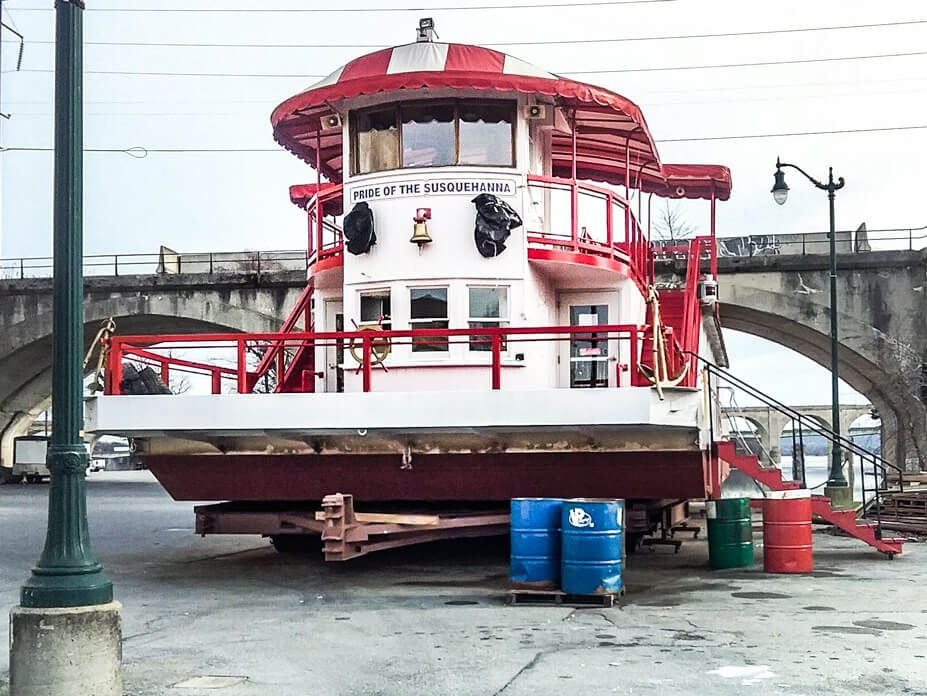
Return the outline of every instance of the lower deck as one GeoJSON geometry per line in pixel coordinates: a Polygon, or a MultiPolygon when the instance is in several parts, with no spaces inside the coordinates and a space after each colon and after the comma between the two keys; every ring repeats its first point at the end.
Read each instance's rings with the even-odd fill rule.
{"type": "Polygon", "coordinates": [[[177,500],[316,501],[333,492],[352,493],[357,500],[445,500],[504,501],[517,497],[700,498],[709,487],[702,391],[689,388],[666,389],[662,398],[650,388],[617,389],[315,394],[101,396],[88,401],[86,432],[131,437],[145,463],[177,500]]]}

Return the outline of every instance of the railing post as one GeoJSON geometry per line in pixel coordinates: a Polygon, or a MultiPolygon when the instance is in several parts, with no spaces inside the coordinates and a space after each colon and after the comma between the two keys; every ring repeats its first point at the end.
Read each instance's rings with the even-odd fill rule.
{"type": "Polygon", "coordinates": [[[282,340],[278,347],[276,359],[277,364],[276,367],[276,378],[278,391],[282,386],[285,373],[285,353],[282,340]]]}
{"type": "Polygon", "coordinates": [[[20,265],[21,279],[24,279],[24,260],[21,256],[20,261],[20,265]]]}
{"type": "Polygon", "coordinates": [[[221,394],[221,379],[222,375],[221,371],[217,369],[211,372],[211,394],[221,394]]]}
{"type": "Polygon", "coordinates": [[[247,366],[246,363],[246,345],[244,339],[240,338],[237,341],[237,390],[240,395],[248,392],[247,366]]]}
{"type": "Polygon", "coordinates": [[[109,383],[109,393],[115,395],[121,394],[122,371],[122,342],[117,338],[111,337],[110,341],[109,364],[107,370],[107,379],[109,383]]]}
{"type": "Polygon", "coordinates": [[[161,380],[165,385],[169,386],[170,374],[170,364],[166,361],[161,361],[160,374],[161,380]]]}
{"type": "Polygon", "coordinates": [[[629,386],[636,386],[638,371],[638,333],[637,328],[631,329],[630,338],[630,358],[629,363],[630,377],[629,386]]]}
{"type": "Polygon", "coordinates": [[[613,208],[614,200],[612,195],[608,194],[606,199],[607,207],[606,223],[607,227],[607,243],[610,258],[613,258],[613,208]]]}
{"type": "Polygon", "coordinates": [[[578,185],[575,179],[571,183],[571,220],[572,234],[571,238],[574,251],[578,251],[579,246],[578,233],[578,185]]]}
{"type": "Polygon", "coordinates": [[[209,274],[212,275],[214,271],[214,267],[213,252],[209,252],[209,274]]]}
{"type": "Polygon", "coordinates": [[[114,275],[118,277],[119,273],[118,262],[118,254],[114,254],[114,275]]]}
{"type": "Polygon", "coordinates": [[[363,377],[363,392],[371,392],[371,374],[372,370],[371,359],[371,342],[370,337],[365,335],[363,338],[363,357],[362,369],[363,377]]]}
{"type": "Polygon", "coordinates": [[[321,258],[323,246],[323,205],[317,193],[316,198],[316,227],[317,237],[316,254],[317,260],[321,258]]]}
{"type": "Polygon", "coordinates": [[[501,335],[495,332],[491,338],[492,360],[492,365],[491,369],[492,375],[492,390],[501,390],[501,335]]]}

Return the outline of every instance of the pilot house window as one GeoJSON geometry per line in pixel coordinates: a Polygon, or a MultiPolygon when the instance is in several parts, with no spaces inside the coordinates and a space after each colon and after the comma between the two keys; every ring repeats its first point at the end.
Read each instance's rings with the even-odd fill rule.
{"type": "Polygon", "coordinates": [[[353,174],[363,174],[394,169],[458,165],[483,166],[514,166],[515,103],[507,101],[464,100],[448,101],[435,100],[427,102],[411,102],[357,111],[352,114],[352,130],[353,174]]]}

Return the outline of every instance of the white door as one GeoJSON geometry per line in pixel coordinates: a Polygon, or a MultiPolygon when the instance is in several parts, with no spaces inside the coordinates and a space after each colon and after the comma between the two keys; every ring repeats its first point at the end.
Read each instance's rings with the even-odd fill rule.
{"type": "MultiPolygon", "coordinates": [[[[324,392],[344,392],[344,371],[343,367],[345,350],[343,342],[339,342],[325,347],[325,375],[324,392]]],[[[344,323],[343,304],[342,300],[330,300],[325,302],[325,331],[344,331],[344,323]]]]}
{"type": "MultiPolygon", "coordinates": [[[[609,340],[605,334],[592,332],[586,334],[574,334],[571,340],[561,342],[560,365],[560,387],[579,388],[602,388],[616,385],[616,370],[619,340],[613,339],[609,340]]],[[[622,323],[618,316],[618,292],[564,293],[560,295],[561,325],[578,326],[590,326],[622,323]]]]}

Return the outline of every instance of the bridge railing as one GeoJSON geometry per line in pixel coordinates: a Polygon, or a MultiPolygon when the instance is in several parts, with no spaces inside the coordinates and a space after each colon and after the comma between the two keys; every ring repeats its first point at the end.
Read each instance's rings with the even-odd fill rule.
{"type": "MultiPolygon", "coordinates": [[[[718,238],[718,255],[724,257],[765,256],[774,255],[821,255],[829,253],[830,240],[828,231],[779,234],[763,234],[718,238]]],[[[915,250],[927,247],[927,225],[922,227],[843,230],[836,230],[837,254],[863,253],[885,250],[915,250]]]]}
{"type": "MultiPolygon", "coordinates": [[[[204,274],[229,273],[265,273],[308,269],[309,259],[305,250],[290,250],[181,253],[163,250],[157,253],[110,254],[87,255],[83,257],[83,273],[85,277],[161,274],[165,275],[185,273],[204,274]]],[[[0,259],[0,279],[48,278],[53,276],[53,257],[23,257],[10,259],[0,259]]]]}

